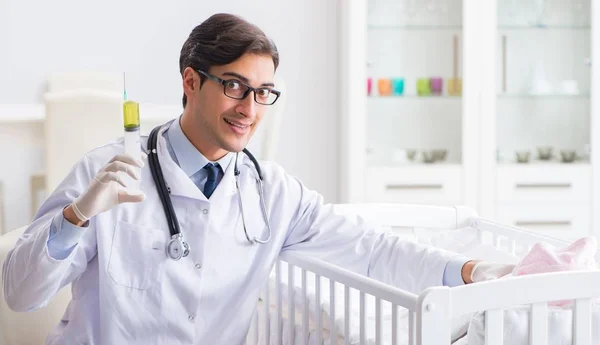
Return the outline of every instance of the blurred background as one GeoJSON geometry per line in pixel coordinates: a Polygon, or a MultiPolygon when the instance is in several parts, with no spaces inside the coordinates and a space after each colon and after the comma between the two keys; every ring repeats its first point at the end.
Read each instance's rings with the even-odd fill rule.
{"type": "Polygon", "coordinates": [[[599,223],[600,178],[598,138],[597,73],[593,70],[600,41],[596,26],[599,7],[587,0],[317,0],[265,2],[229,1],[224,2],[179,1],[168,3],[142,0],[89,2],[70,0],[0,0],[0,229],[3,233],[29,222],[42,201],[84,152],[122,135],[121,111],[122,77],[125,72],[129,99],[139,102],[143,132],[180,115],[182,90],[178,64],[180,49],[192,29],[215,12],[235,13],[260,26],[277,44],[281,60],[275,84],[285,93],[249,146],[260,158],[273,160],[324,196],[325,202],[397,202],[472,206],[486,218],[567,239],[595,234],[599,223]]]}

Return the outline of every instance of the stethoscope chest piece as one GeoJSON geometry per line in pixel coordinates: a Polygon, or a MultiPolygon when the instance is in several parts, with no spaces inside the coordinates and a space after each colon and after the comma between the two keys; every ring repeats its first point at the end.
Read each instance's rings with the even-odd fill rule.
{"type": "Polygon", "coordinates": [[[181,236],[176,235],[170,240],[168,244],[166,249],[167,251],[167,255],[172,259],[177,261],[183,257],[189,256],[190,249],[188,244],[182,240],[181,236]]]}

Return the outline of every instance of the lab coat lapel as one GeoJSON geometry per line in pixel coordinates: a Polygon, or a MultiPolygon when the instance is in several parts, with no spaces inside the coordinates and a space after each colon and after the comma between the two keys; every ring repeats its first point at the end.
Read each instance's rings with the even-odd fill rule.
{"type": "Polygon", "coordinates": [[[159,141],[157,147],[159,160],[165,181],[167,186],[170,190],[172,196],[181,196],[195,199],[206,200],[204,195],[181,168],[178,166],[172,158],[167,148],[165,138],[163,137],[163,133],[169,126],[163,126],[158,134],[159,141]]]}

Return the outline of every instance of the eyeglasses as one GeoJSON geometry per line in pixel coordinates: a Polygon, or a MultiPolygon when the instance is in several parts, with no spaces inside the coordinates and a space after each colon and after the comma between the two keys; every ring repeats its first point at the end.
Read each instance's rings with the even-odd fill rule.
{"type": "Polygon", "coordinates": [[[224,80],[200,70],[196,71],[210,79],[223,85],[224,94],[228,97],[239,100],[245,99],[252,90],[254,93],[254,99],[256,103],[264,105],[273,105],[280,96],[280,91],[268,88],[254,88],[247,84],[236,79],[224,80]]]}

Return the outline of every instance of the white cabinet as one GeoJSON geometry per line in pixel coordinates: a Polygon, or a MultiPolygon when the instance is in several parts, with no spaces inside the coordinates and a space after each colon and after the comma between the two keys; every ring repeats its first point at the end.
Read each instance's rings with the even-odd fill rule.
{"type": "Polygon", "coordinates": [[[464,180],[477,180],[475,162],[476,143],[473,136],[467,136],[476,122],[477,94],[469,78],[477,78],[466,62],[466,50],[475,49],[476,40],[463,34],[464,25],[474,25],[474,15],[465,16],[463,9],[463,0],[432,1],[361,0],[343,2],[342,9],[341,75],[343,80],[341,101],[342,117],[342,146],[341,179],[342,202],[364,201],[413,202],[432,204],[464,204],[476,207],[476,190],[465,185],[464,180]]]}
{"type": "Polygon", "coordinates": [[[600,98],[600,69],[591,67],[600,65],[600,29],[595,24],[600,16],[600,3],[588,0],[483,1],[475,0],[447,0],[425,1],[397,0],[347,0],[342,2],[341,33],[342,119],[341,202],[411,202],[433,204],[460,203],[476,208],[482,217],[565,238],[594,234],[600,222],[600,183],[600,115],[597,102],[600,98]],[[422,160],[430,149],[447,149],[445,161],[428,164],[422,160]],[[443,90],[432,96],[436,78],[442,78],[443,90]],[[457,93],[454,87],[458,79],[463,89],[457,93]],[[414,159],[409,159],[415,150],[422,153],[414,159]],[[429,79],[429,86],[424,86],[423,78],[429,79]]]}
{"type": "Polygon", "coordinates": [[[494,35],[494,59],[485,60],[483,68],[496,71],[495,75],[484,81],[487,99],[494,99],[482,105],[482,120],[490,125],[482,129],[482,184],[495,185],[495,189],[484,189],[480,200],[481,212],[483,216],[543,233],[568,239],[594,234],[598,221],[598,180],[599,160],[594,156],[600,149],[596,141],[599,133],[597,102],[597,85],[599,81],[592,66],[598,66],[598,55],[593,53],[599,47],[594,18],[598,18],[597,2],[586,0],[539,0],[525,5],[506,0],[497,0],[489,9],[494,12],[494,19],[485,23],[483,31],[494,35]]]}

